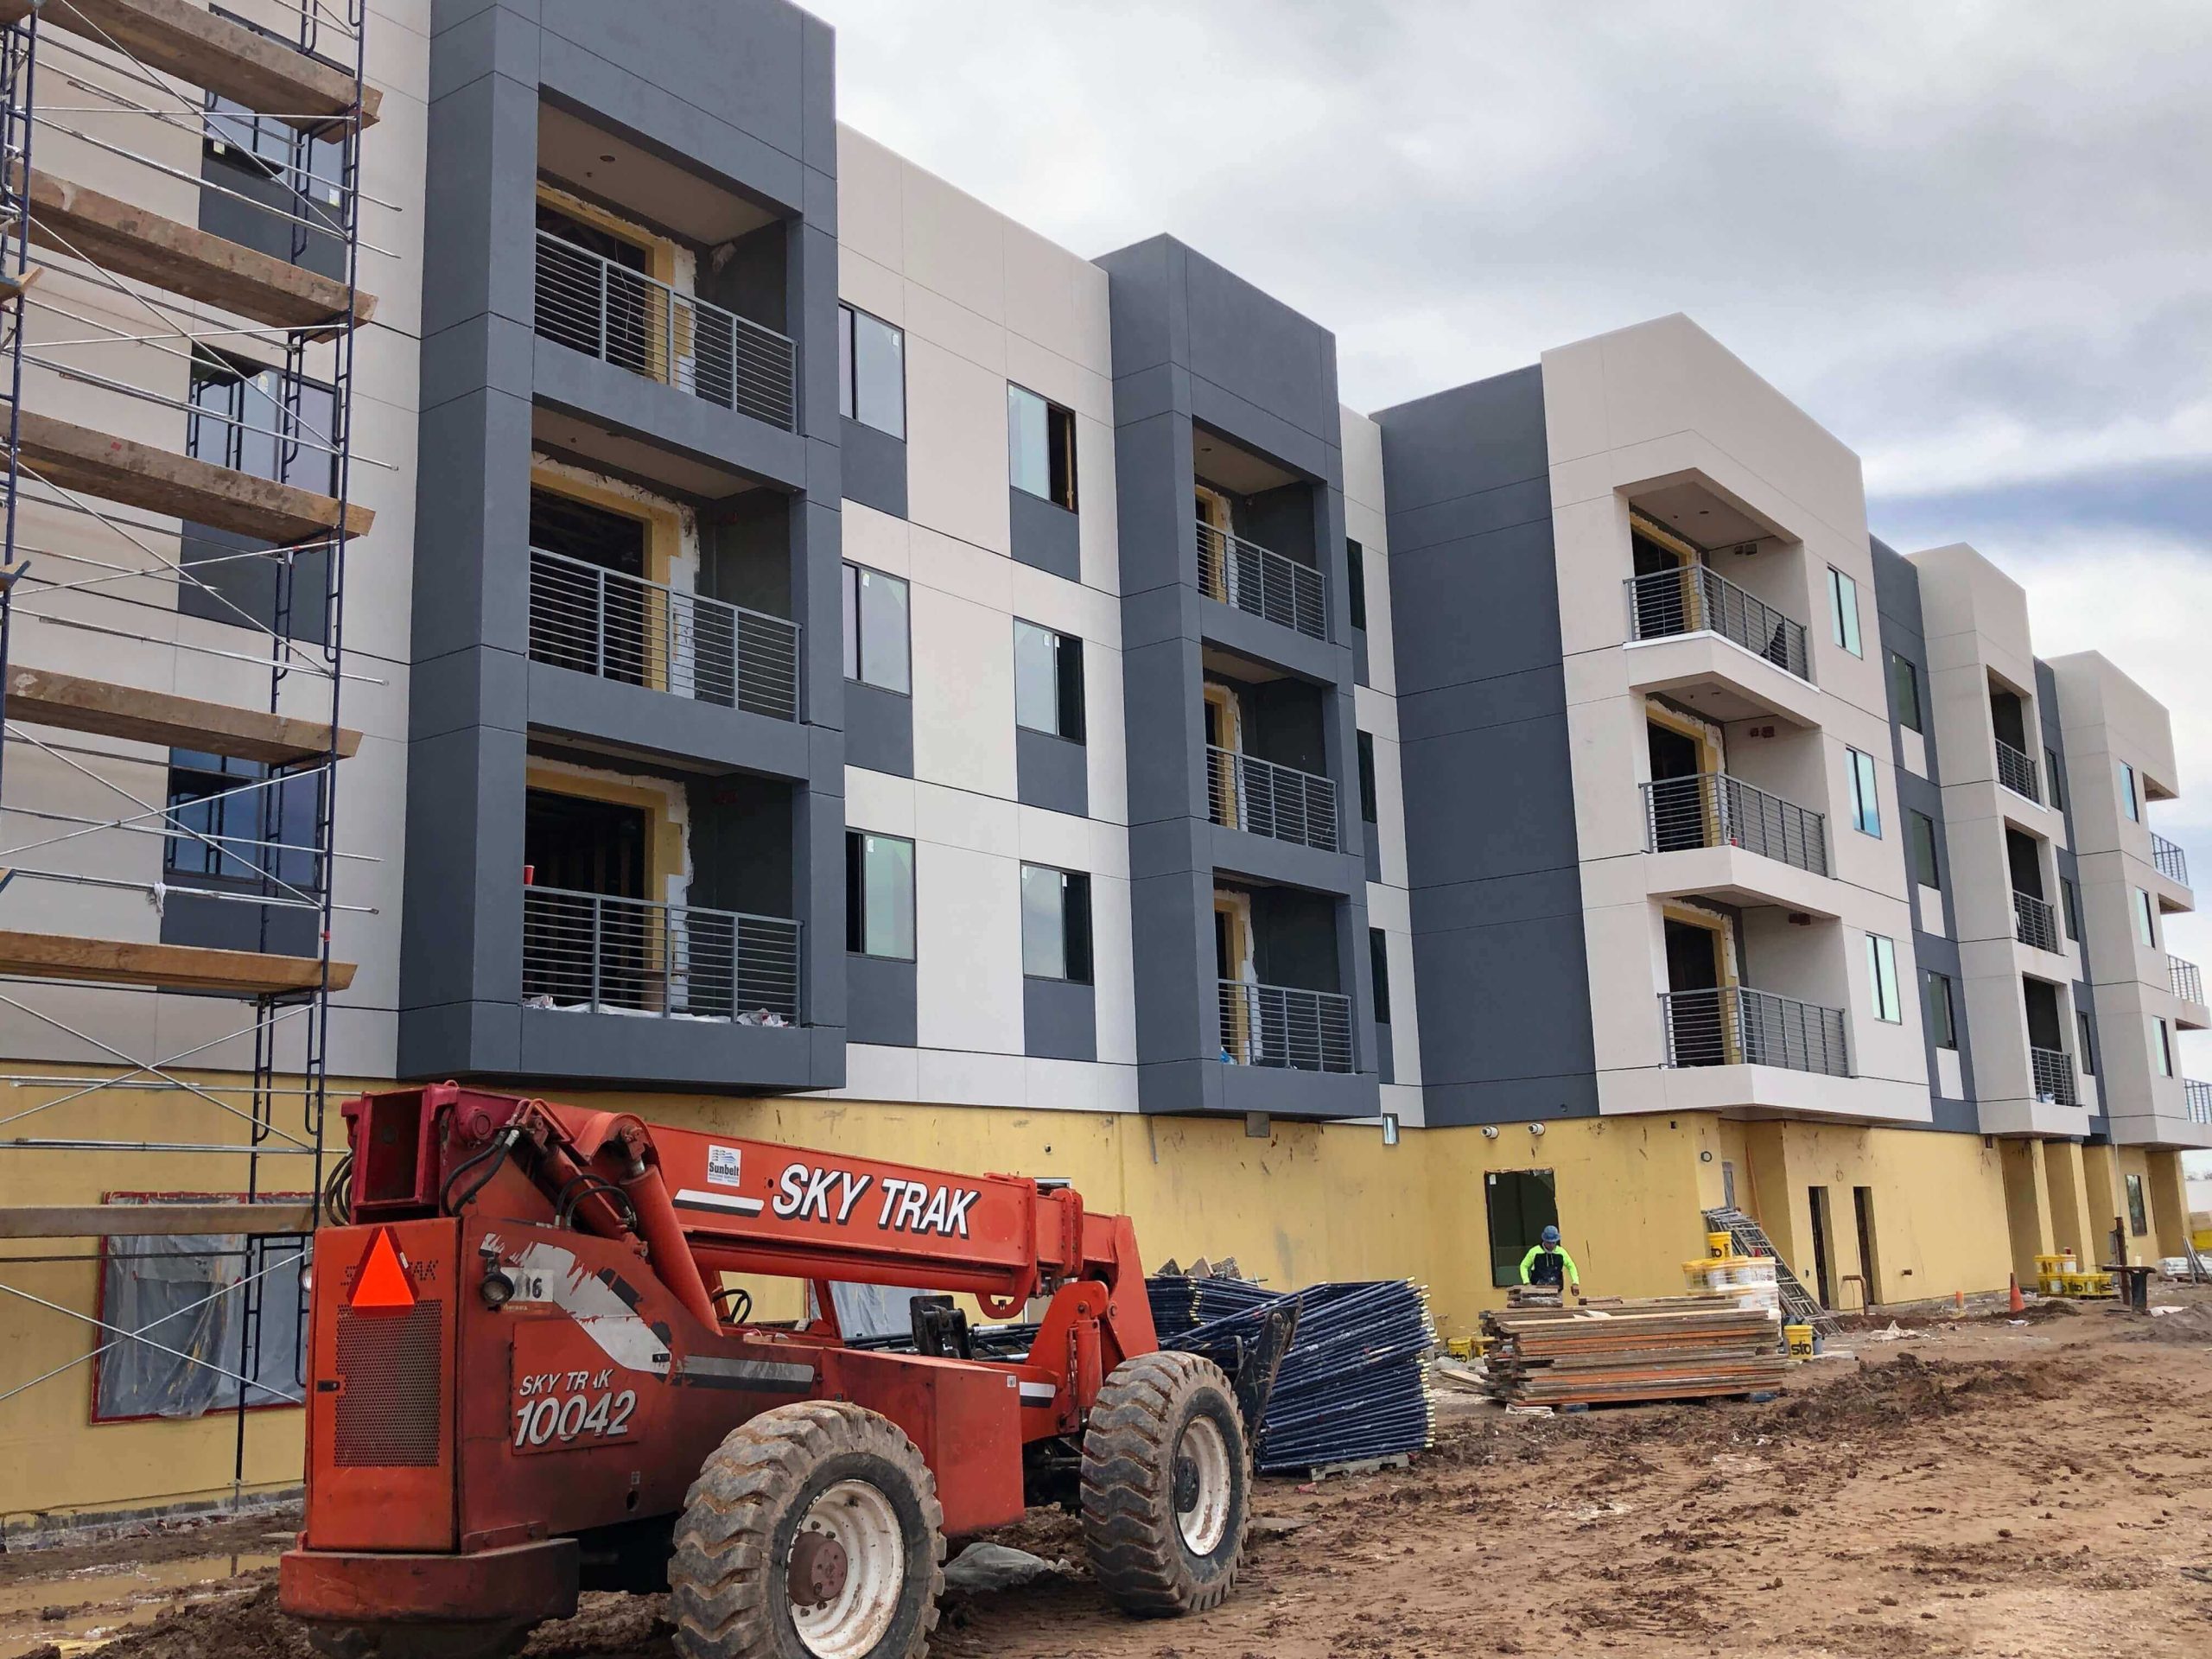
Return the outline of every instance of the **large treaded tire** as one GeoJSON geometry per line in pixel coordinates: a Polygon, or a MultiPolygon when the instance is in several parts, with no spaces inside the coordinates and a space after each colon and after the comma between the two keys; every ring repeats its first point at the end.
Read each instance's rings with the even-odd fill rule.
{"type": "Polygon", "coordinates": [[[676,1649],[686,1659],[813,1659],[816,1650],[798,1631],[787,1579],[794,1540],[816,1499],[834,1485],[857,1481],[876,1488],[895,1513],[903,1547],[903,1573],[895,1611],[881,1637],[864,1649],[865,1659],[923,1659],[936,1624],[943,1578],[943,1516],[933,1476],[912,1441],[888,1419],[849,1402],[810,1402],[773,1408],[734,1428],[709,1458],[688,1493],[668,1570],[676,1649]]]}
{"type": "Polygon", "coordinates": [[[1217,1365],[1194,1354],[1159,1351],[1125,1361],[1109,1376],[1090,1414],[1083,1444],[1080,1494],[1081,1522],[1092,1573],[1112,1600],[1134,1617],[1164,1618],[1207,1611],[1228,1595],[1240,1569],[1249,1519],[1250,1462],[1242,1421],[1229,1379],[1217,1365]],[[1217,1542],[1202,1552],[1192,1548],[1177,1507],[1177,1461],[1195,1424],[1200,1437],[1218,1436],[1228,1508],[1217,1542]]]}

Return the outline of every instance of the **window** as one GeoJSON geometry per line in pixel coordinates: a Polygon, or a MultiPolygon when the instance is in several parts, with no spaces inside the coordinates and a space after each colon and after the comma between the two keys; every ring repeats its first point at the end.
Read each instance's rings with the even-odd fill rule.
{"type": "Polygon", "coordinates": [[[1895,717],[1902,727],[1917,733],[1924,730],[1917,670],[1912,662],[1896,651],[1888,653],[1891,698],[1895,717]]]}
{"type": "Polygon", "coordinates": [[[1559,1224],[1554,1172],[1546,1169],[1486,1173],[1485,1194],[1493,1287],[1519,1284],[1521,1262],[1529,1249],[1539,1243],[1543,1227],[1559,1224]]]}
{"type": "Polygon", "coordinates": [[[1855,656],[1863,656],[1856,580],[1831,566],[1828,571],[1833,642],[1855,656]]]}
{"type": "Polygon", "coordinates": [[[1073,512],[1077,506],[1074,416],[1071,412],[1011,383],[1007,389],[1010,477],[1013,486],[1073,512]]]}
{"type": "Polygon", "coordinates": [[[1878,793],[1874,761],[1871,756],[1852,748],[1847,751],[1852,794],[1853,824],[1861,832],[1878,838],[1882,835],[1878,793]]]}
{"type": "Polygon", "coordinates": [[[1382,929],[1370,928],[1369,933],[1373,1003],[1376,1020],[1379,1026],[1391,1023],[1390,995],[1386,935],[1382,929]]]}
{"type": "Polygon", "coordinates": [[[2059,880],[2066,938],[2077,943],[2081,938],[2078,893],[2075,884],[2070,879],[2062,876],[2059,880]]]}
{"type": "Polygon", "coordinates": [[[1948,976],[1932,970],[1923,970],[1924,1015],[1934,1046],[1955,1051],[1959,1046],[1956,1021],[1954,982],[1948,976]]]}
{"type": "Polygon", "coordinates": [[[874,957],[910,961],[915,959],[914,887],[914,843],[910,840],[849,830],[847,839],[847,930],[849,951],[874,957]]]}
{"type": "Polygon", "coordinates": [[[910,694],[909,591],[906,582],[858,565],[846,564],[843,575],[843,664],[845,677],[899,694],[910,694]]]}
{"type": "Polygon", "coordinates": [[[2076,1010],[2081,1069],[2085,1075],[2094,1075],[2096,1071],[2096,1052],[2093,1019],[2088,1010],[2076,1010]]]}
{"type": "MultiPolygon", "coordinates": [[[[334,401],[331,387],[296,377],[288,390],[285,374],[276,367],[195,346],[191,363],[186,454],[216,465],[327,495],[335,492],[334,401]]],[[[327,637],[328,549],[317,546],[294,553],[289,561],[249,555],[265,542],[187,522],[181,531],[181,562],[191,574],[180,588],[179,609],[204,620],[279,631],[294,639],[321,643],[327,637]]]]}
{"type": "Polygon", "coordinates": [[[2130,822],[2141,822],[2141,807],[2136,771],[2130,763],[2120,761],[2118,765],[2119,782],[2123,811],[2130,822]]]}
{"type": "Polygon", "coordinates": [[[1897,969],[1896,949],[1893,939],[1869,933],[1866,938],[1870,983],[1872,994],[1874,1016],[1885,1023],[1901,1023],[1902,1018],[1897,969]]]}
{"type": "Polygon", "coordinates": [[[2056,810],[2065,811],[2066,804],[2064,797],[2063,775],[2059,756],[2056,749],[2046,746],[2044,751],[2046,775],[2049,780],[2050,804],[2056,810]]]}
{"type": "Polygon", "coordinates": [[[1368,627],[1363,546],[1357,541],[1347,539],[1346,545],[1350,622],[1353,628],[1364,630],[1368,627]]]}
{"type": "Polygon", "coordinates": [[[1942,884],[1936,826],[1931,817],[1916,810],[1909,810],[1907,816],[1910,849],[1916,881],[1922,887],[1940,890],[1942,884]]]}
{"type": "MultiPolygon", "coordinates": [[[[244,1402],[249,1409],[288,1405],[297,1399],[298,1378],[306,1375],[306,1331],[299,1315],[306,1302],[304,1241],[278,1236],[221,1235],[135,1236],[118,1231],[101,1239],[100,1314],[114,1326],[145,1334],[149,1342],[118,1342],[94,1358],[93,1421],[192,1418],[238,1406],[241,1384],[227,1373],[241,1371],[251,1379],[244,1402]],[[240,1367],[241,1284],[255,1278],[262,1310],[257,1351],[240,1367]],[[196,1363],[186,1355],[205,1356],[209,1363],[196,1363]]],[[[244,1201],[244,1192],[160,1194],[163,1201],[244,1201]]],[[[257,1202],[302,1202],[308,1193],[263,1194],[257,1202]]],[[[119,1212],[142,1198],[111,1199],[119,1212]]]]}
{"type": "Polygon", "coordinates": [[[1020,870],[1023,964],[1025,976],[1089,984],[1092,980],[1090,885],[1088,874],[1025,863],[1020,870]]]}
{"type": "Polygon", "coordinates": [[[840,414],[897,438],[905,438],[904,336],[902,329],[842,303],[839,308],[840,414]]]}
{"type": "Polygon", "coordinates": [[[274,882],[298,890],[283,897],[314,896],[320,893],[319,826],[322,773],[313,771],[269,784],[270,770],[264,763],[181,749],[171,753],[166,800],[173,828],[164,849],[164,877],[172,883],[202,887],[238,886],[257,891],[274,882]]]}
{"type": "Polygon", "coordinates": [[[1077,742],[1085,741],[1083,641],[1017,619],[1014,625],[1016,719],[1020,726],[1077,742]]]}
{"type": "Polygon", "coordinates": [[[2153,1056],[2157,1076],[2170,1078],[2175,1076],[2175,1060],[2171,1026],[2166,1019],[2154,1016],[2152,1020],[2153,1056]]]}
{"type": "MultiPolygon", "coordinates": [[[[346,242],[343,232],[343,147],[332,127],[322,136],[301,131],[274,114],[263,114],[211,92],[205,97],[198,228],[336,280],[346,277],[346,242]]],[[[290,48],[295,40],[216,7],[215,15],[290,48]]],[[[352,66],[317,55],[317,60],[351,78],[352,66]]]]}
{"type": "Polygon", "coordinates": [[[1357,736],[1357,761],[1361,813],[1363,823],[1372,824],[1378,823],[1378,799],[1373,739],[1370,734],[1361,730],[1357,736]]]}
{"type": "Polygon", "coordinates": [[[2146,890],[2138,887],[2132,890],[2136,932],[2139,944],[2147,948],[2157,949],[2158,942],[2153,900],[2146,890]]]}
{"type": "Polygon", "coordinates": [[[2145,1178],[2139,1173],[2127,1173],[2124,1178],[2130,1236],[2140,1237],[2147,1235],[2149,1230],[2145,1178]]]}

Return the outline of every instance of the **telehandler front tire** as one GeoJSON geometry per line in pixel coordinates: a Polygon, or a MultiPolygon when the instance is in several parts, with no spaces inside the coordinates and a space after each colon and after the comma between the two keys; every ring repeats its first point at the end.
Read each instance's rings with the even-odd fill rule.
{"type": "Polygon", "coordinates": [[[938,1618],[944,1549],[941,1510],[932,1474],[912,1443],[889,1419],[848,1402],[811,1402],[772,1408],[733,1430],[708,1459],[688,1494],[668,1571],[677,1650],[686,1659],[922,1659],[938,1618]]]}
{"type": "Polygon", "coordinates": [[[1112,1601],[1135,1617],[1172,1617],[1209,1610],[1227,1596],[1240,1570],[1249,1518],[1250,1459],[1242,1417],[1229,1379],[1217,1365],[1196,1355],[1162,1351],[1124,1361],[1109,1376],[1090,1412],[1083,1444],[1080,1491],[1081,1522],[1092,1572],[1112,1601]]]}

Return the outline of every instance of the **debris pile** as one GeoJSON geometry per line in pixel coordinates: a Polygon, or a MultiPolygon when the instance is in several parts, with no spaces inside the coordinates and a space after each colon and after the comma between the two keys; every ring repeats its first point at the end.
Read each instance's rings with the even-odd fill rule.
{"type": "Polygon", "coordinates": [[[1573,1308],[1524,1308],[1484,1312],[1482,1325],[1493,1342],[1486,1355],[1490,1393],[1507,1404],[1567,1406],[1764,1394],[1777,1387],[1791,1369],[1773,1313],[1738,1306],[1732,1296],[1717,1295],[1612,1301],[1573,1308]]]}
{"type": "Polygon", "coordinates": [[[1237,1277],[1159,1275],[1147,1281],[1153,1313],[1161,1346],[1208,1354],[1231,1370],[1256,1344],[1272,1312],[1288,1305],[1298,1310],[1294,1338],[1284,1355],[1255,1438],[1255,1466],[1264,1474],[1313,1471],[1407,1455],[1433,1445],[1435,1420],[1424,1360],[1437,1341],[1422,1288],[1405,1281],[1319,1283],[1285,1295],[1237,1277]]]}

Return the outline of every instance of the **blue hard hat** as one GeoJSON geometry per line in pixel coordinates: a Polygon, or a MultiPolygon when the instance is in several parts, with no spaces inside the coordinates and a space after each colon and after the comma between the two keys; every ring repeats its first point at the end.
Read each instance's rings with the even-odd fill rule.
{"type": "Polygon", "coordinates": [[[1560,1243],[1561,1236],[1559,1228],[1554,1225],[1547,1225],[1541,1230],[1541,1239],[1542,1243],[1547,1246],[1555,1246],[1560,1243]]]}

